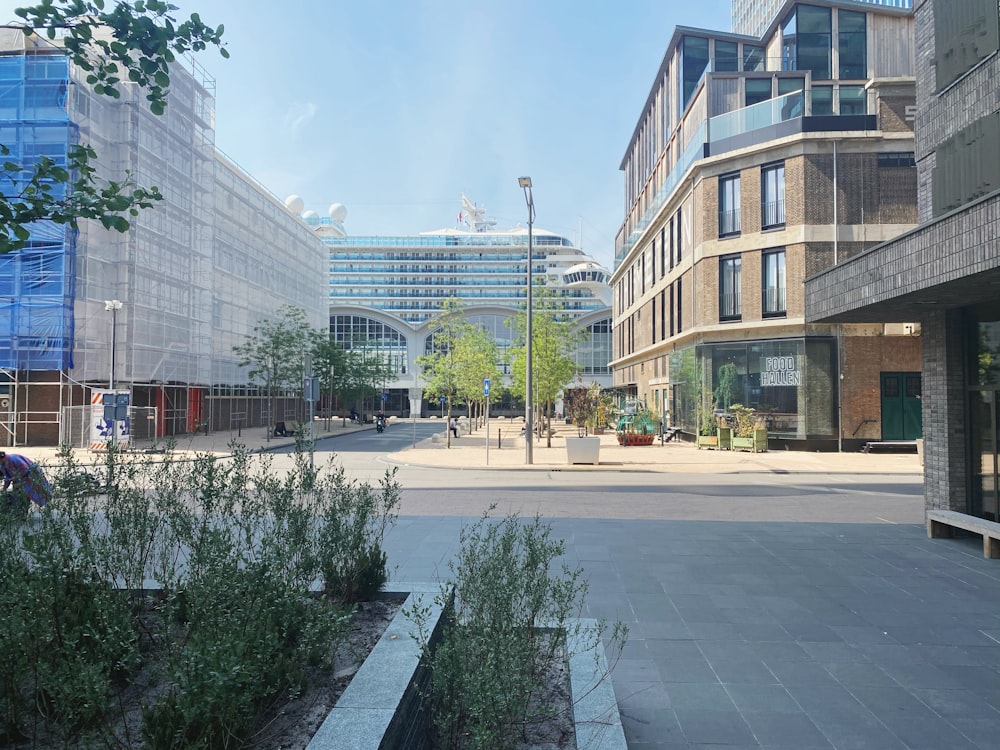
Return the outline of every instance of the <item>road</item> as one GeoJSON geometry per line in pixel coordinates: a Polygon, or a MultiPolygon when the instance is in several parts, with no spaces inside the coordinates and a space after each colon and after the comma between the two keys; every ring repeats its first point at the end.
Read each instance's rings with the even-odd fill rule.
{"type": "MultiPolygon", "coordinates": [[[[400,515],[475,517],[494,505],[498,513],[540,514],[545,517],[674,520],[785,521],[853,523],[919,524],[923,522],[923,484],[919,476],[855,474],[785,474],[763,473],[720,474],[628,471],[593,471],[453,469],[430,468],[403,464],[395,467],[397,479],[404,489],[400,515]]],[[[393,468],[384,456],[403,450],[443,429],[441,423],[392,423],[382,435],[372,429],[320,440],[315,458],[317,464],[333,460],[359,481],[377,481],[393,468]]],[[[275,453],[289,454],[292,449],[281,449],[275,453]]]]}

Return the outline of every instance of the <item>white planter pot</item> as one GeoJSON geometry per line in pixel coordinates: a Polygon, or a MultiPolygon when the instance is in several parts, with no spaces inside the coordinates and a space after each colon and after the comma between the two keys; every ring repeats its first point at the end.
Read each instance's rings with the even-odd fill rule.
{"type": "Polygon", "coordinates": [[[590,464],[599,465],[600,437],[566,437],[567,459],[567,463],[572,464],[590,464]]]}

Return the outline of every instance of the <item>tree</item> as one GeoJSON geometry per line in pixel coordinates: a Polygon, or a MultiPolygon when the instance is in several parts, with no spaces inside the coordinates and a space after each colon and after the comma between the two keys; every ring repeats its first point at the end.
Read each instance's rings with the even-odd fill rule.
{"type": "MultiPolygon", "coordinates": [[[[463,316],[463,305],[459,299],[452,297],[444,301],[441,314],[435,319],[432,330],[433,340],[433,347],[431,352],[417,358],[416,363],[421,369],[422,378],[429,396],[445,397],[447,409],[446,420],[450,423],[453,403],[458,398],[462,382],[461,375],[457,363],[458,342],[470,326],[463,316]]],[[[447,430],[448,448],[451,442],[451,431],[447,430]]]]}
{"type": "MultiPolygon", "coordinates": [[[[313,352],[313,370],[315,375],[320,378],[321,394],[342,397],[347,390],[347,385],[351,376],[350,355],[338,342],[333,340],[327,335],[319,334],[313,352]]],[[[334,404],[332,398],[329,407],[331,417],[333,412],[334,404]]],[[[345,421],[347,416],[342,416],[345,421]]]]}
{"type": "MultiPolygon", "coordinates": [[[[36,6],[14,10],[24,22],[9,26],[30,35],[42,30],[49,39],[59,38],[71,62],[88,74],[86,79],[96,93],[118,99],[126,82],[143,88],[151,112],[162,115],[167,103],[170,83],[170,66],[179,55],[201,51],[213,45],[225,59],[230,55],[221,41],[223,26],[212,28],[203,23],[197,13],[179,24],[171,13],[177,8],[161,0],[118,1],[106,12],[104,0],[45,0],[36,6]]],[[[65,159],[43,155],[21,165],[6,158],[0,166],[0,254],[23,248],[30,238],[29,224],[42,219],[77,229],[78,219],[99,220],[105,228],[125,233],[130,225],[125,215],[135,217],[140,209],[149,208],[164,197],[156,187],[146,188],[134,185],[128,172],[119,181],[99,179],[93,164],[98,155],[89,144],[76,144],[69,149],[65,159]]],[[[0,155],[7,157],[11,152],[9,146],[0,144],[0,155]]]]}
{"type": "MultiPolygon", "coordinates": [[[[536,409],[540,406],[544,407],[544,414],[548,415],[563,388],[572,381],[577,371],[577,365],[571,354],[586,332],[574,332],[572,320],[563,317],[561,299],[552,291],[540,286],[534,293],[532,321],[532,342],[533,402],[536,409]]],[[[521,311],[508,323],[520,339],[511,347],[512,381],[512,391],[526,397],[526,312],[521,311]]],[[[551,448],[551,430],[546,441],[551,448]]]]}
{"type": "Polygon", "coordinates": [[[484,381],[488,379],[493,383],[498,383],[500,376],[497,360],[497,346],[494,336],[481,326],[469,324],[462,330],[456,343],[454,362],[457,372],[459,397],[468,403],[470,423],[475,424],[473,413],[474,407],[478,412],[477,417],[481,414],[485,414],[485,405],[488,397],[484,394],[484,381]]]}
{"type": "Polygon", "coordinates": [[[262,319],[253,329],[253,335],[242,344],[233,347],[233,351],[240,359],[239,365],[249,368],[248,376],[251,383],[262,387],[269,399],[269,411],[273,422],[277,416],[277,397],[282,391],[301,390],[304,376],[304,354],[315,350],[323,334],[309,326],[304,309],[288,305],[279,308],[275,319],[262,319]]]}

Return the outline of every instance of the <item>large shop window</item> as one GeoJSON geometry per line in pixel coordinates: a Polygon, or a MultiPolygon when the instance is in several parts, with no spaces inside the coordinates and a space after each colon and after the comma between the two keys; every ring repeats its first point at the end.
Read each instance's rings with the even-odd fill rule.
{"type": "Polygon", "coordinates": [[[785,226],[785,172],[784,163],[764,166],[761,175],[762,194],[761,199],[761,223],[763,230],[785,226]]]}
{"type": "Polygon", "coordinates": [[[739,235],[741,230],[740,201],[740,178],[738,174],[719,177],[719,236],[723,237],[739,235]]]}
{"type": "Polygon", "coordinates": [[[762,253],[762,311],[764,317],[778,317],[786,315],[786,260],[785,249],[768,250],[762,253]]]}
{"type": "Polygon", "coordinates": [[[741,303],[741,257],[737,255],[720,257],[719,274],[719,321],[737,321],[741,319],[742,312],[741,303]]]}
{"type": "Polygon", "coordinates": [[[833,439],[836,435],[837,378],[835,342],[831,339],[811,338],[761,341],[742,344],[705,345],[674,352],[670,357],[670,378],[673,385],[673,413],[675,423],[692,432],[696,431],[699,403],[705,408],[722,411],[733,404],[740,403],[753,409],[763,417],[770,436],[789,439],[833,439]]]}

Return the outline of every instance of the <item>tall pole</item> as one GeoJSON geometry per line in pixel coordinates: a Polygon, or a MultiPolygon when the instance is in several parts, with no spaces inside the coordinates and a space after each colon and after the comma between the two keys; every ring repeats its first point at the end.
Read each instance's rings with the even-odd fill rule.
{"type": "Polygon", "coordinates": [[[111,300],[105,300],[105,310],[111,312],[112,316],[112,320],[110,361],[109,390],[114,391],[115,377],[116,348],[117,332],[117,312],[122,309],[123,303],[116,299],[111,300]]]}
{"type": "Polygon", "coordinates": [[[532,356],[533,323],[532,314],[533,283],[532,276],[533,250],[533,239],[532,235],[534,212],[531,177],[520,177],[519,186],[523,189],[528,209],[528,244],[526,282],[526,375],[525,410],[526,464],[533,465],[533,384],[532,371],[533,367],[532,356]]]}

